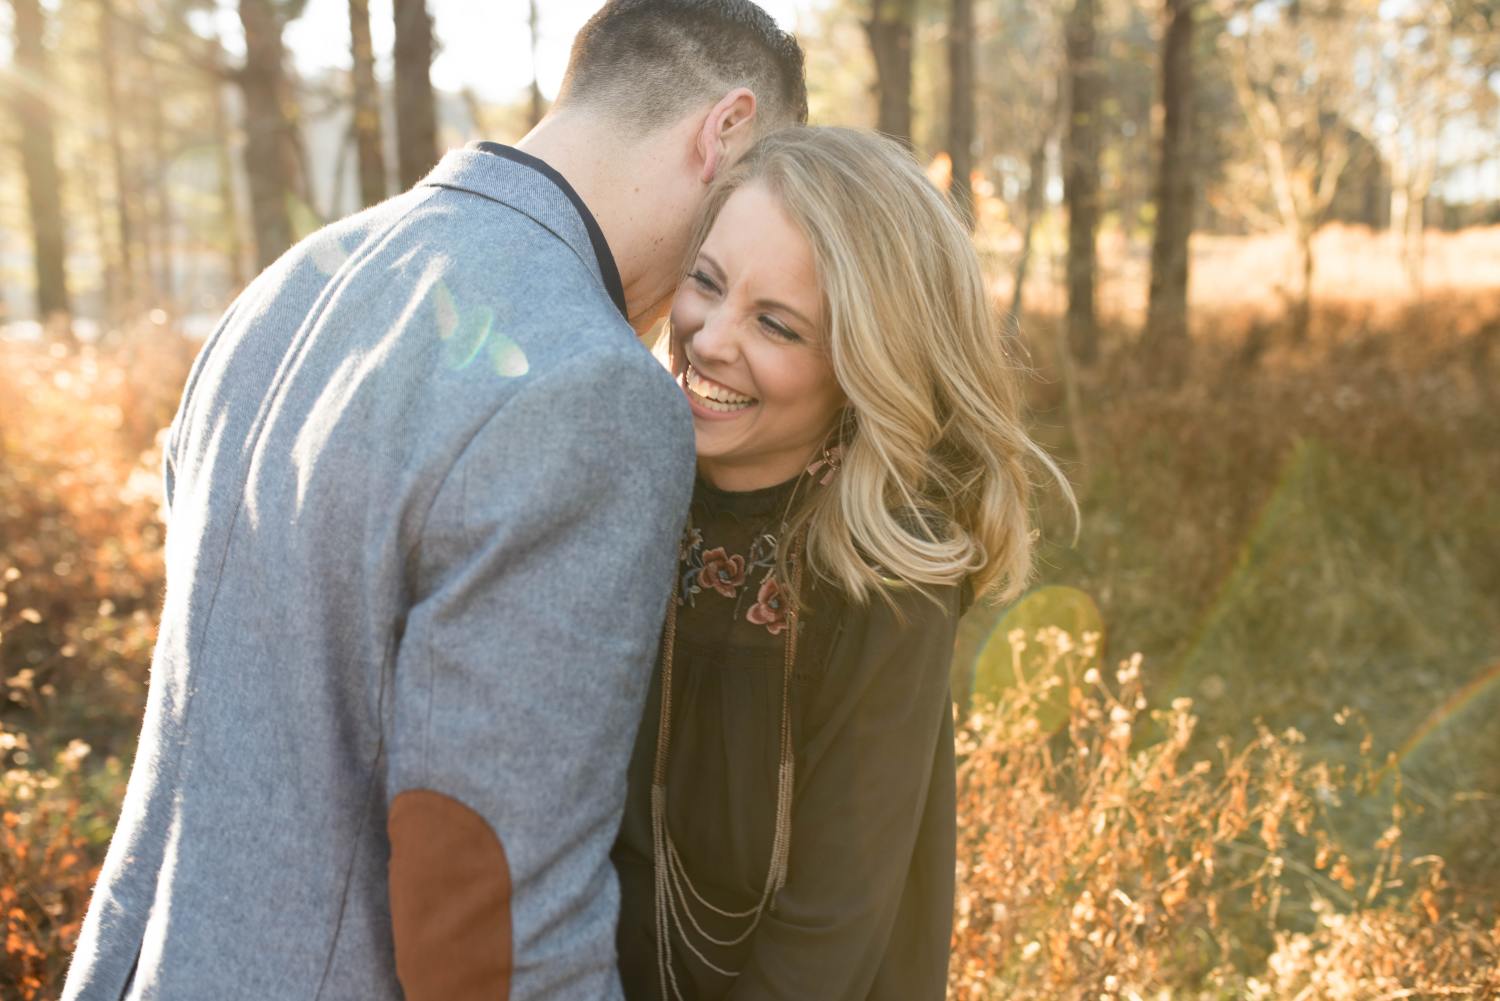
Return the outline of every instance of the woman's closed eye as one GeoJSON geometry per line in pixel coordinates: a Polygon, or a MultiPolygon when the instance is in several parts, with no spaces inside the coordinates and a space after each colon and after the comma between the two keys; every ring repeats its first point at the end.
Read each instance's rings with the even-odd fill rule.
{"type": "Polygon", "coordinates": [[[803,340],[801,336],[779,321],[768,315],[762,314],[758,319],[762,326],[775,336],[792,343],[798,343],[803,340]]]}
{"type": "Polygon", "coordinates": [[[711,278],[702,270],[693,270],[687,277],[703,291],[715,294],[719,294],[721,290],[716,282],[711,278]]]}

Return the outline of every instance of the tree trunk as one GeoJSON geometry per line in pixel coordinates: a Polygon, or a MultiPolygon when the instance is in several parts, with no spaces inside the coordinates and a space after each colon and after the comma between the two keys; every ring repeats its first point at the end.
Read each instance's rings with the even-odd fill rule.
{"type": "Polygon", "coordinates": [[[1313,244],[1316,229],[1313,225],[1299,224],[1295,232],[1295,238],[1299,256],[1300,270],[1300,284],[1293,303],[1291,331],[1293,343],[1300,345],[1307,341],[1311,325],[1311,306],[1315,264],[1313,244]]]}
{"type": "Polygon", "coordinates": [[[104,177],[110,166],[104,158],[88,157],[82,159],[69,174],[75,191],[72,220],[74,232],[79,232],[82,221],[77,210],[82,208],[99,250],[105,329],[117,325],[124,313],[122,302],[124,297],[120,284],[120,276],[108,252],[109,234],[113,227],[112,213],[106,202],[106,184],[104,177]]]}
{"type": "Polygon", "coordinates": [[[1040,219],[1045,206],[1047,151],[1050,135],[1045,133],[1039,137],[1030,157],[1028,182],[1025,198],[1025,220],[1022,246],[1017,264],[1010,308],[1011,315],[1019,322],[1022,316],[1024,286],[1032,250],[1034,231],[1040,219]]]}
{"type": "Polygon", "coordinates": [[[282,25],[270,0],[239,0],[239,12],[246,40],[246,62],[238,77],[244,97],[246,138],[245,163],[249,184],[257,265],[263,269],[275,261],[292,243],[292,228],[289,207],[295,168],[295,148],[287,108],[282,25]]]}
{"type": "Polygon", "coordinates": [[[99,62],[104,103],[106,138],[110,154],[114,199],[117,252],[116,269],[121,282],[121,302],[116,304],[118,314],[127,314],[135,309],[140,301],[140,284],[137,276],[135,222],[133,210],[134,193],[130,181],[131,172],[122,136],[122,103],[120,99],[116,13],[113,0],[99,0],[98,28],[99,62]]]}
{"type": "Polygon", "coordinates": [[[1424,299],[1425,284],[1427,191],[1423,190],[1410,203],[1412,207],[1407,214],[1406,225],[1401,235],[1401,257],[1414,302],[1420,304],[1424,299]]]}
{"type": "Polygon", "coordinates": [[[14,112],[21,125],[20,147],[26,183],[37,279],[37,319],[45,325],[58,327],[71,339],[70,306],[65,267],[65,242],[58,170],[51,112],[46,100],[51,91],[47,53],[43,41],[45,22],[38,0],[11,0],[14,16],[14,60],[21,80],[12,86],[14,112]]]}
{"type": "Polygon", "coordinates": [[[1099,356],[1095,293],[1099,199],[1099,118],[1100,74],[1096,52],[1097,0],[1076,0],[1066,25],[1067,68],[1069,88],[1069,115],[1064,150],[1064,193],[1069,218],[1066,278],[1068,295],[1067,326],[1069,344],[1080,364],[1091,365],[1099,356]]]}
{"type": "Polygon", "coordinates": [[[204,43],[207,53],[206,64],[219,70],[214,74],[210,124],[214,140],[219,206],[219,227],[224,239],[223,249],[228,261],[228,275],[235,294],[248,282],[240,214],[237,207],[231,150],[230,114],[225,99],[225,85],[229,75],[223,70],[224,54],[222,43],[216,35],[204,43]]]}
{"type": "Polygon", "coordinates": [[[950,195],[957,211],[972,233],[977,221],[975,201],[971,181],[973,170],[975,68],[974,55],[974,23],[973,0],[952,0],[948,42],[949,68],[949,149],[952,162],[952,180],[950,195]]]}
{"type": "Polygon", "coordinates": [[[368,0],[348,0],[353,66],[353,123],[357,146],[361,203],[366,207],[386,199],[387,189],[379,93],[374,71],[374,56],[370,28],[368,0]]]}
{"type": "Polygon", "coordinates": [[[219,216],[224,242],[224,253],[228,263],[228,276],[236,293],[248,282],[245,261],[245,253],[241,235],[241,224],[234,191],[233,166],[229,151],[230,135],[222,94],[218,92],[214,99],[213,131],[218,145],[215,164],[218,177],[219,216]]]}
{"type": "Polygon", "coordinates": [[[154,61],[148,59],[144,61],[147,96],[147,123],[151,163],[149,227],[155,247],[155,271],[151,279],[152,304],[171,303],[175,298],[176,257],[174,251],[172,200],[169,189],[171,162],[163,103],[164,97],[154,61]]]}
{"type": "Polygon", "coordinates": [[[912,147],[912,41],[914,0],[871,0],[871,15],[865,26],[876,68],[875,90],[878,104],[877,129],[908,147],[912,147]]]}
{"type": "Polygon", "coordinates": [[[1407,216],[1410,208],[1410,170],[1404,151],[1389,158],[1391,186],[1389,211],[1390,231],[1397,237],[1403,239],[1409,224],[1407,216]]]}
{"type": "Polygon", "coordinates": [[[529,27],[532,76],[530,90],[529,125],[533,128],[540,122],[545,112],[537,71],[537,53],[539,42],[539,12],[536,0],[529,0],[529,27]]]}
{"type": "Polygon", "coordinates": [[[399,178],[403,189],[415,185],[432,168],[438,157],[435,99],[430,77],[430,67],[433,57],[432,21],[427,11],[425,0],[394,0],[394,75],[399,178]]]}
{"type": "Polygon", "coordinates": [[[1194,194],[1192,166],[1191,110],[1193,106],[1193,22],[1196,0],[1165,0],[1169,19],[1161,57],[1161,94],[1163,121],[1156,190],[1155,232],[1153,237],[1145,348],[1154,369],[1175,384],[1184,376],[1190,343],[1188,324],[1189,246],[1192,225],[1194,194]]]}
{"type": "Polygon", "coordinates": [[[1441,147],[1439,137],[1444,133],[1444,118],[1441,105],[1430,114],[1419,141],[1419,151],[1414,168],[1408,174],[1406,187],[1407,198],[1401,237],[1401,254],[1415,303],[1422,303],[1425,291],[1425,276],[1427,209],[1432,187],[1437,176],[1438,154],[1441,147]]]}

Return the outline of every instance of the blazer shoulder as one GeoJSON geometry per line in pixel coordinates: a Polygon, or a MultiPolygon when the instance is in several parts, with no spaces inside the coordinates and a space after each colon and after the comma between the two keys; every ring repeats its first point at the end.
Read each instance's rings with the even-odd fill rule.
{"type": "Polygon", "coordinates": [[[539,373],[531,392],[560,420],[578,419],[587,422],[605,413],[629,424],[621,432],[660,437],[665,443],[676,445],[692,437],[691,411],[682,392],[669,372],[634,338],[612,338],[582,344],[580,352],[539,373]],[[563,401],[561,406],[552,406],[553,399],[563,401]]]}

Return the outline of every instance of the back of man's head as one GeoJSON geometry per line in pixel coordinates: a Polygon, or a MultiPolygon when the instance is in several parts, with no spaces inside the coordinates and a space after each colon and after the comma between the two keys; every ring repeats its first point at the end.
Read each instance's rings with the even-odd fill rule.
{"type": "Polygon", "coordinates": [[[807,103],[803,53],[797,41],[751,0],[609,0],[577,34],[557,104],[600,110],[645,132],[670,124],[700,105],[714,103],[736,87],[747,87],[755,94],[757,132],[807,121],[807,103]]]}

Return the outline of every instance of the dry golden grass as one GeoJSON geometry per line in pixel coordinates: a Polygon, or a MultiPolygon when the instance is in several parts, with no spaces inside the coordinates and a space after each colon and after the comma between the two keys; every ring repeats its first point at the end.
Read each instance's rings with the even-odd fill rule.
{"type": "Polygon", "coordinates": [[[1398,804],[1365,870],[1350,860],[1330,821],[1345,796],[1363,795],[1386,778],[1372,769],[1353,776],[1304,756],[1301,733],[1261,731],[1243,746],[1221,739],[1213,757],[1197,757],[1191,751],[1197,720],[1189,698],[1149,712],[1139,654],[1121,663],[1111,677],[1096,668],[1097,633],[1075,639],[1054,627],[1009,634],[1017,682],[999,704],[981,707],[960,732],[958,905],[949,993],[956,1001],[1161,998],[1313,998],[1354,1001],[1385,997],[1493,997],[1500,988],[1500,922],[1452,914],[1439,858],[1404,859],[1398,804]],[[1066,687],[1069,714],[1062,733],[1046,734],[1036,723],[1053,686],[1066,687]],[[1021,657],[1028,646],[1041,646],[1044,655],[1021,657]],[[1311,901],[1300,914],[1292,901],[1311,901]]]}

